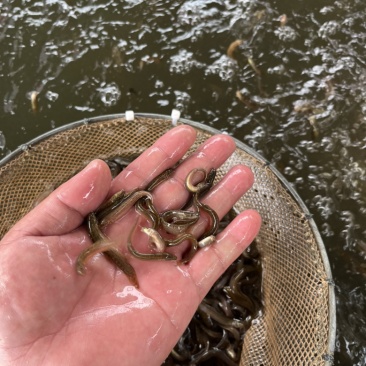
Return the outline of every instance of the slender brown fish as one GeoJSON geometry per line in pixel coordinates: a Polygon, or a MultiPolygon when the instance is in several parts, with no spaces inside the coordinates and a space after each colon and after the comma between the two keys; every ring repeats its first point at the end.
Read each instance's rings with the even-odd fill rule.
{"type": "Polygon", "coordinates": [[[202,238],[208,237],[209,236],[214,235],[217,233],[219,225],[219,218],[216,212],[209,206],[205,204],[198,200],[198,198],[197,194],[194,194],[193,199],[194,204],[197,210],[202,210],[208,214],[210,216],[211,222],[208,228],[205,232],[201,237],[202,238]]]}
{"type": "Polygon", "coordinates": [[[151,181],[148,185],[146,189],[146,191],[150,192],[163,182],[169,178],[174,171],[176,169],[172,168],[168,168],[151,181]]]}
{"type": "Polygon", "coordinates": [[[116,244],[114,242],[101,240],[95,243],[82,251],[77,258],[76,267],[78,274],[83,275],[84,275],[86,270],[85,265],[86,262],[95,255],[99,253],[102,253],[112,249],[115,248],[116,244]]]}
{"type": "Polygon", "coordinates": [[[168,245],[169,247],[178,245],[184,241],[187,240],[189,241],[191,245],[189,251],[183,254],[182,258],[180,259],[179,263],[186,264],[191,260],[197,251],[198,248],[198,244],[197,240],[192,234],[188,233],[185,233],[174,239],[168,240],[166,240],[167,247],[168,245]]]}
{"type": "Polygon", "coordinates": [[[186,231],[192,225],[197,222],[199,218],[199,214],[198,212],[182,210],[170,210],[163,212],[160,216],[161,224],[165,231],[169,233],[177,235],[182,233],[186,231]]]}
{"type": "MultiPolygon", "coordinates": [[[[127,260],[115,247],[112,247],[102,253],[112,260],[122,272],[125,273],[130,282],[137,288],[139,287],[136,272],[132,266],[127,260]]],[[[94,243],[106,242],[110,242],[107,236],[103,234],[99,226],[98,221],[94,212],[93,212],[88,215],[87,219],[87,223],[89,234],[91,238],[94,243]]],[[[83,252],[80,254],[83,255],[83,252]]],[[[90,256],[87,257],[90,258],[90,256]]]]}
{"type": "Polygon", "coordinates": [[[151,201],[153,196],[149,192],[141,190],[137,190],[130,193],[126,194],[122,200],[118,202],[118,204],[113,206],[105,215],[103,218],[98,216],[98,220],[101,227],[104,227],[118,220],[125,215],[132,206],[140,199],[144,197],[148,197],[151,201]]]}
{"type": "MultiPolygon", "coordinates": [[[[137,221],[136,223],[130,232],[127,242],[127,247],[131,255],[141,260],[165,260],[167,261],[172,260],[176,260],[177,258],[176,256],[170,253],[165,252],[151,253],[143,253],[139,252],[133,247],[132,242],[132,235],[137,225],[137,221]]],[[[154,230],[154,232],[145,229],[145,233],[147,233],[150,237],[154,236],[157,241],[157,245],[161,247],[161,246],[165,245],[160,242],[164,239],[161,238],[157,239],[157,238],[159,234],[154,230]],[[148,234],[154,234],[151,236],[148,234]]]]}

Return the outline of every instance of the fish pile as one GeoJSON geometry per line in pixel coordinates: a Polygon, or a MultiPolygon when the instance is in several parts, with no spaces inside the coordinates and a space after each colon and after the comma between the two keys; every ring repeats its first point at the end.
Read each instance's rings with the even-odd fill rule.
{"type": "MultiPolygon", "coordinates": [[[[191,366],[195,365],[208,366],[235,366],[239,365],[244,337],[252,322],[260,313],[262,308],[262,264],[255,240],[214,284],[199,306],[188,326],[169,356],[162,366],[191,366]]],[[[221,222],[222,229],[227,226],[235,215],[235,211],[231,210],[221,222]]]]}
{"type": "Polygon", "coordinates": [[[187,176],[185,180],[185,187],[190,194],[190,198],[183,208],[178,210],[170,210],[159,213],[153,203],[152,191],[173,173],[174,167],[166,170],[148,184],[146,189],[136,189],[130,192],[120,191],[116,193],[99,207],[95,212],[91,212],[87,217],[87,228],[93,244],[81,252],[76,263],[77,272],[81,275],[85,274],[85,263],[97,253],[104,253],[123,272],[135,287],[139,287],[137,277],[134,269],[125,256],[118,249],[115,243],[108,238],[103,232],[104,228],[120,219],[133,207],[150,222],[150,227],[144,227],[140,230],[147,235],[152,245],[153,253],[141,253],[134,248],[131,239],[139,220],[137,220],[129,235],[127,242],[127,249],[132,256],[141,260],[175,260],[180,264],[187,264],[193,257],[199,248],[205,247],[213,243],[219,227],[219,219],[217,213],[209,206],[201,202],[201,197],[211,189],[216,175],[216,170],[212,169],[208,172],[200,168],[193,169],[187,176]],[[209,217],[209,224],[204,233],[197,239],[189,229],[198,221],[203,212],[209,217]],[[190,245],[189,249],[182,256],[180,260],[173,254],[168,252],[167,249],[188,241],[190,245]]]}

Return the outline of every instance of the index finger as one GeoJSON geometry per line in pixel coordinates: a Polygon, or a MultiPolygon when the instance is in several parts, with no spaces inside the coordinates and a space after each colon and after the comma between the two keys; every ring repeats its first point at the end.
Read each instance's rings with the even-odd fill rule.
{"type": "Polygon", "coordinates": [[[186,125],[181,125],[170,130],[161,137],[150,147],[124,169],[113,181],[111,187],[110,194],[113,194],[122,189],[128,191],[140,187],[146,186],[151,180],[170,167],[177,163],[194,143],[196,136],[196,132],[193,127],[186,125]]]}

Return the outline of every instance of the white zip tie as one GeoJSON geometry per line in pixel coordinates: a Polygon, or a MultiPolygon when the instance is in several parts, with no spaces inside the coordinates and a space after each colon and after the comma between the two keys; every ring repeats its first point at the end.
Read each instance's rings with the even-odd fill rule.
{"type": "Polygon", "coordinates": [[[172,123],[173,126],[176,126],[181,114],[179,110],[175,109],[173,109],[171,113],[172,123]]]}
{"type": "Polygon", "coordinates": [[[130,110],[127,110],[125,113],[125,117],[126,121],[134,121],[134,111],[130,110]]]}

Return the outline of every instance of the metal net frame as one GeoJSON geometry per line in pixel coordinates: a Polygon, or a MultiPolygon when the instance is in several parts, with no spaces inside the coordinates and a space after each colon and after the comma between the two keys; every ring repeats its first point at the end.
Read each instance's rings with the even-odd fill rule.
{"type": "MultiPolygon", "coordinates": [[[[302,200],[278,171],[254,151],[236,139],[237,148],[234,153],[217,172],[217,179],[221,179],[232,166],[243,163],[251,168],[255,177],[255,184],[233,207],[239,211],[251,208],[259,212],[263,221],[260,232],[256,240],[263,264],[262,287],[263,309],[245,334],[240,366],[331,365],[335,341],[335,304],[333,283],[329,264],[322,240],[315,224],[302,200]]],[[[32,209],[35,200],[44,192],[55,188],[96,158],[107,160],[116,156],[133,157],[141,153],[172,127],[171,117],[151,114],[137,114],[132,122],[125,119],[125,114],[81,120],[54,130],[22,146],[0,162],[0,238],[23,216],[32,209]]],[[[187,155],[208,138],[220,132],[210,127],[181,118],[178,123],[189,124],[197,130],[197,139],[187,155]]]]}

